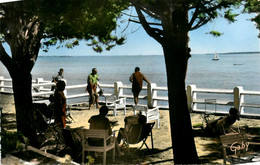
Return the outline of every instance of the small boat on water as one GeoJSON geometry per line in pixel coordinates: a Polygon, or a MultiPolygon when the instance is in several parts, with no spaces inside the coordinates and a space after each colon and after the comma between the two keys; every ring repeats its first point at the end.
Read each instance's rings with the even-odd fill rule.
{"type": "Polygon", "coordinates": [[[215,52],[214,57],[212,60],[216,61],[220,59],[219,58],[218,53],[216,53],[215,52]]]}

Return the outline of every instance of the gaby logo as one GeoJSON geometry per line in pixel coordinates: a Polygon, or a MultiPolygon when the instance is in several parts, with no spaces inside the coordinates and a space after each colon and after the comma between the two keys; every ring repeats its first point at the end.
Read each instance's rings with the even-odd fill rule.
{"type": "Polygon", "coordinates": [[[241,150],[246,149],[247,152],[249,146],[249,142],[246,142],[246,144],[243,140],[241,144],[237,143],[239,142],[235,142],[230,146],[230,150],[234,152],[235,152],[236,155],[237,151],[241,150]]]}
{"type": "Polygon", "coordinates": [[[21,0],[0,0],[0,3],[5,3],[18,1],[23,1],[21,0]]]}

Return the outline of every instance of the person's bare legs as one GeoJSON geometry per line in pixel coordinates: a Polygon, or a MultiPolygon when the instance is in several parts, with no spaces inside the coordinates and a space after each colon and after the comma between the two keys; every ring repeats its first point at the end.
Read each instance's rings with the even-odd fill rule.
{"type": "Polygon", "coordinates": [[[92,108],[94,103],[94,98],[95,100],[94,96],[94,92],[92,89],[91,92],[89,94],[89,110],[93,109],[92,108]]]}
{"type": "Polygon", "coordinates": [[[101,108],[99,104],[99,97],[96,91],[94,95],[95,98],[96,108],[99,108],[97,109],[101,108]]]}
{"type": "Polygon", "coordinates": [[[133,92],[134,98],[134,102],[136,106],[138,104],[138,100],[139,92],[133,92]]]}

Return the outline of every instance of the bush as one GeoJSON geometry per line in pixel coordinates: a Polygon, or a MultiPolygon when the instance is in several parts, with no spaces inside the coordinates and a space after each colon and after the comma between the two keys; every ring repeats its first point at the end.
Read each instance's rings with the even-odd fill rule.
{"type": "Polygon", "coordinates": [[[2,155],[4,158],[7,153],[12,151],[16,149],[21,149],[21,143],[18,138],[22,136],[16,132],[9,132],[4,129],[2,129],[1,132],[1,141],[2,151],[2,155]]]}

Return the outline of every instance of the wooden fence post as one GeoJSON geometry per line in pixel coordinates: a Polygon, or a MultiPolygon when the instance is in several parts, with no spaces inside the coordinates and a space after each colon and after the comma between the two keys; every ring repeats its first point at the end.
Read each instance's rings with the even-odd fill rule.
{"type": "Polygon", "coordinates": [[[234,108],[236,108],[239,112],[239,114],[244,114],[244,107],[242,107],[242,105],[244,102],[244,97],[241,93],[243,92],[243,88],[242,86],[238,86],[233,89],[234,97],[234,108]]]}
{"type": "Polygon", "coordinates": [[[188,85],[187,88],[187,92],[186,90],[187,95],[187,99],[188,107],[189,111],[191,112],[195,109],[198,107],[196,106],[198,105],[194,104],[193,100],[196,100],[197,96],[197,94],[193,91],[196,89],[196,85],[188,85]]]}

